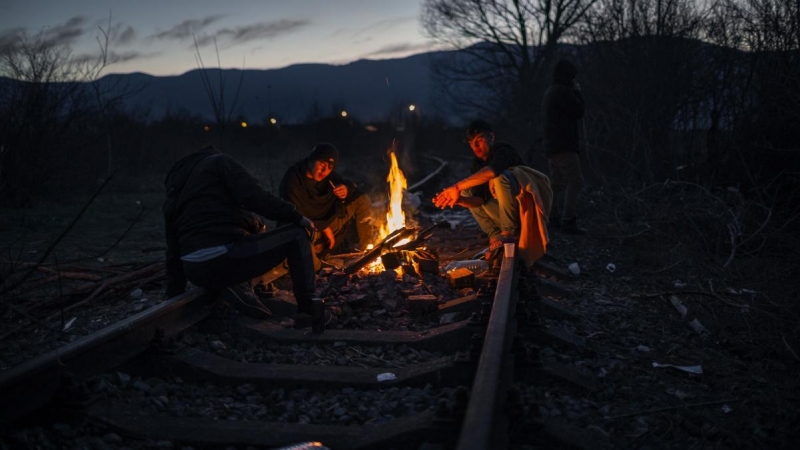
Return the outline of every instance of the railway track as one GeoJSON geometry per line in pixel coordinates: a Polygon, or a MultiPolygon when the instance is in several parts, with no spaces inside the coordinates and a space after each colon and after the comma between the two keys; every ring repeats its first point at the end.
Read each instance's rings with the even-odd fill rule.
{"type": "MultiPolygon", "coordinates": [[[[519,399],[512,394],[514,381],[546,382],[551,375],[591,389],[591,382],[565,367],[543,366],[534,342],[553,341],[580,346],[574,336],[541,327],[539,316],[560,309],[539,296],[529,277],[521,279],[515,258],[504,258],[497,282],[477,294],[440,305],[438,313],[463,312],[470,318],[422,331],[329,330],[320,335],[241,317],[218,317],[213,314],[213,300],[202,290],[190,292],[85,338],[0,374],[0,420],[6,431],[39,416],[57,416],[59,421],[81,417],[114,429],[126,439],[180,443],[201,448],[251,447],[274,448],[305,442],[317,442],[332,449],[439,448],[476,449],[507,448],[509,424],[518,419],[519,399]],[[237,343],[249,349],[246,357],[222,350],[237,343]],[[280,357],[300,353],[302,358],[280,357]],[[175,339],[190,334],[193,339],[175,339]]],[[[542,425],[542,432],[558,443],[590,448],[571,430],[542,425]]]]}

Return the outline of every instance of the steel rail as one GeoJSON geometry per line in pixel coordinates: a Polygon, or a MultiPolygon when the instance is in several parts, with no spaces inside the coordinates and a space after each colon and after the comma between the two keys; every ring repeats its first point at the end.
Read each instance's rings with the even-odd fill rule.
{"type": "Polygon", "coordinates": [[[61,387],[64,376],[68,374],[72,380],[79,383],[91,376],[101,373],[139,354],[150,346],[157,330],[161,329],[167,337],[193,325],[207,316],[211,311],[212,298],[202,289],[196,289],[171,299],[87,336],[14,367],[0,374],[0,425],[10,424],[52,401],[61,387]]]}
{"type": "Polygon", "coordinates": [[[515,270],[516,258],[512,256],[503,258],[493,305],[482,348],[467,408],[456,448],[460,450],[487,450],[497,448],[494,441],[504,439],[496,431],[505,398],[501,388],[503,381],[503,370],[506,365],[516,324],[512,319],[517,296],[516,285],[519,273],[515,270]]]}

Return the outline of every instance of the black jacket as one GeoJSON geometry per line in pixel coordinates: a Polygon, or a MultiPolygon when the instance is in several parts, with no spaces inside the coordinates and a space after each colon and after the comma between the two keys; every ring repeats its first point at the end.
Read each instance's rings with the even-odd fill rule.
{"type": "MultiPolygon", "coordinates": [[[[473,161],[471,168],[471,173],[475,173],[485,167],[490,166],[496,176],[500,176],[506,170],[511,167],[525,165],[522,158],[514,147],[507,143],[503,142],[496,142],[491,145],[489,153],[485,161],[476,157],[473,161]]],[[[485,183],[471,188],[471,192],[473,196],[482,197],[486,202],[492,198],[490,193],[489,184],[485,183]]]]}
{"type": "Polygon", "coordinates": [[[545,154],[549,156],[560,153],[571,152],[579,153],[579,120],[584,116],[584,100],[580,91],[572,89],[571,83],[555,80],[545,93],[543,103],[543,143],[545,154]]]}
{"type": "Polygon", "coordinates": [[[333,188],[330,183],[331,181],[336,185],[345,184],[348,189],[348,195],[344,203],[356,197],[356,185],[335,172],[331,172],[326,178],[318,182],[306,176],[308,169],[308,162],[306,158],[289,167],[281,181],[280,188],[281,198],[293,204],[302,215],[314,221],[316,227],[321,230],[327,227],[332,219],[337,215],[338,209],[343,203],[340,199],[333,194],[333,188]]]}
{"type": "Polygon", "coordinates": [[[166,263],[168,282],[167,295],[171,297],[183,292],[186,283],[180,257],[199,249],[232,243],[245,236],[258,232],[262,225],[259,216],[280,222],[297,223],[303,218],[292,205],[266,192],[244,167],[231,157],[211,148],[206,148],[182,159],[173,165],[165,180],[166,198],[162,208],[164,215],[167,246],[166,263]]]}

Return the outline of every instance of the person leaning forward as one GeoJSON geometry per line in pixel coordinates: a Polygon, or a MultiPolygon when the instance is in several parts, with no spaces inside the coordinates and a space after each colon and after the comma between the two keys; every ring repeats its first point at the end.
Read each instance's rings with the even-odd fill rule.
{"type": "Polygon", "coordinates": [[[350,220],[355,219],[360,249],[364,250],[373,242],[375,233],[371,218],[371,202],[368,196],[358,191],[355,184],[334,171],[339,159],[339,153],[335,146],[329,143],[318,143],[307,157],[294,164],[286,172],[280,184],[280,194],[283,199],[295,205],[299,212],[313,221],[327,241],[327,249],[333,249],[341,238],[350,220]]]}
{"type": "Polygon", "coordinates": [[[166,198],[163,207],[167,240],[166,267],[168,281],[167,296],[173,297],[184,292],[187,281],[221,295],[242,313],[266,319],[271,313],[252,291],[250,280],[256,279],[287,259],[294,292],[298,307],[298,314],[312,314],[312,303],[315,276],[308,238],[316,233],[313,222],[299,213],[293,205],[265,191],[253,176],[231,156],[221,153],[210,145],[180,160],[172,166],[165,180],[166,198]],[[288,225],[267,231],[261,218],[284,222],[288,225]]]}
{"type": "Polygon", "coordinates": [[[470,176],[445,189],[434,197],[433,203],[440,208],[460,206],[468,208],[480,227],[489,237],[491,251],[506,243],[524,244],[529,250],[534,242],[537,248],[530,256],[525,256],[526,262],[539,258],[545,251],[548,238],[544,224],[549,213],[552,195],[547,176],[526,166],[516,149],[509,144],[495,141],[495,135],[490,124],[482,120],[474,120],[467,128],[466,139],[475,155],[470,176]]]}

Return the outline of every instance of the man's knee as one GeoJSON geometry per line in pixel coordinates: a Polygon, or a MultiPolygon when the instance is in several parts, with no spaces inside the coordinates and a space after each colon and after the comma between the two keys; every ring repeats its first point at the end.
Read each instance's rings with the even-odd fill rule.
{"type": "Polygon", "coordinates": [[[358,207],[358,209],[362,209],[361,208],[369,210],[372,206],[372,202],[370,198],[367,194],[363,193],[362,193],[355,198],[354,202],[358,207]]]}

